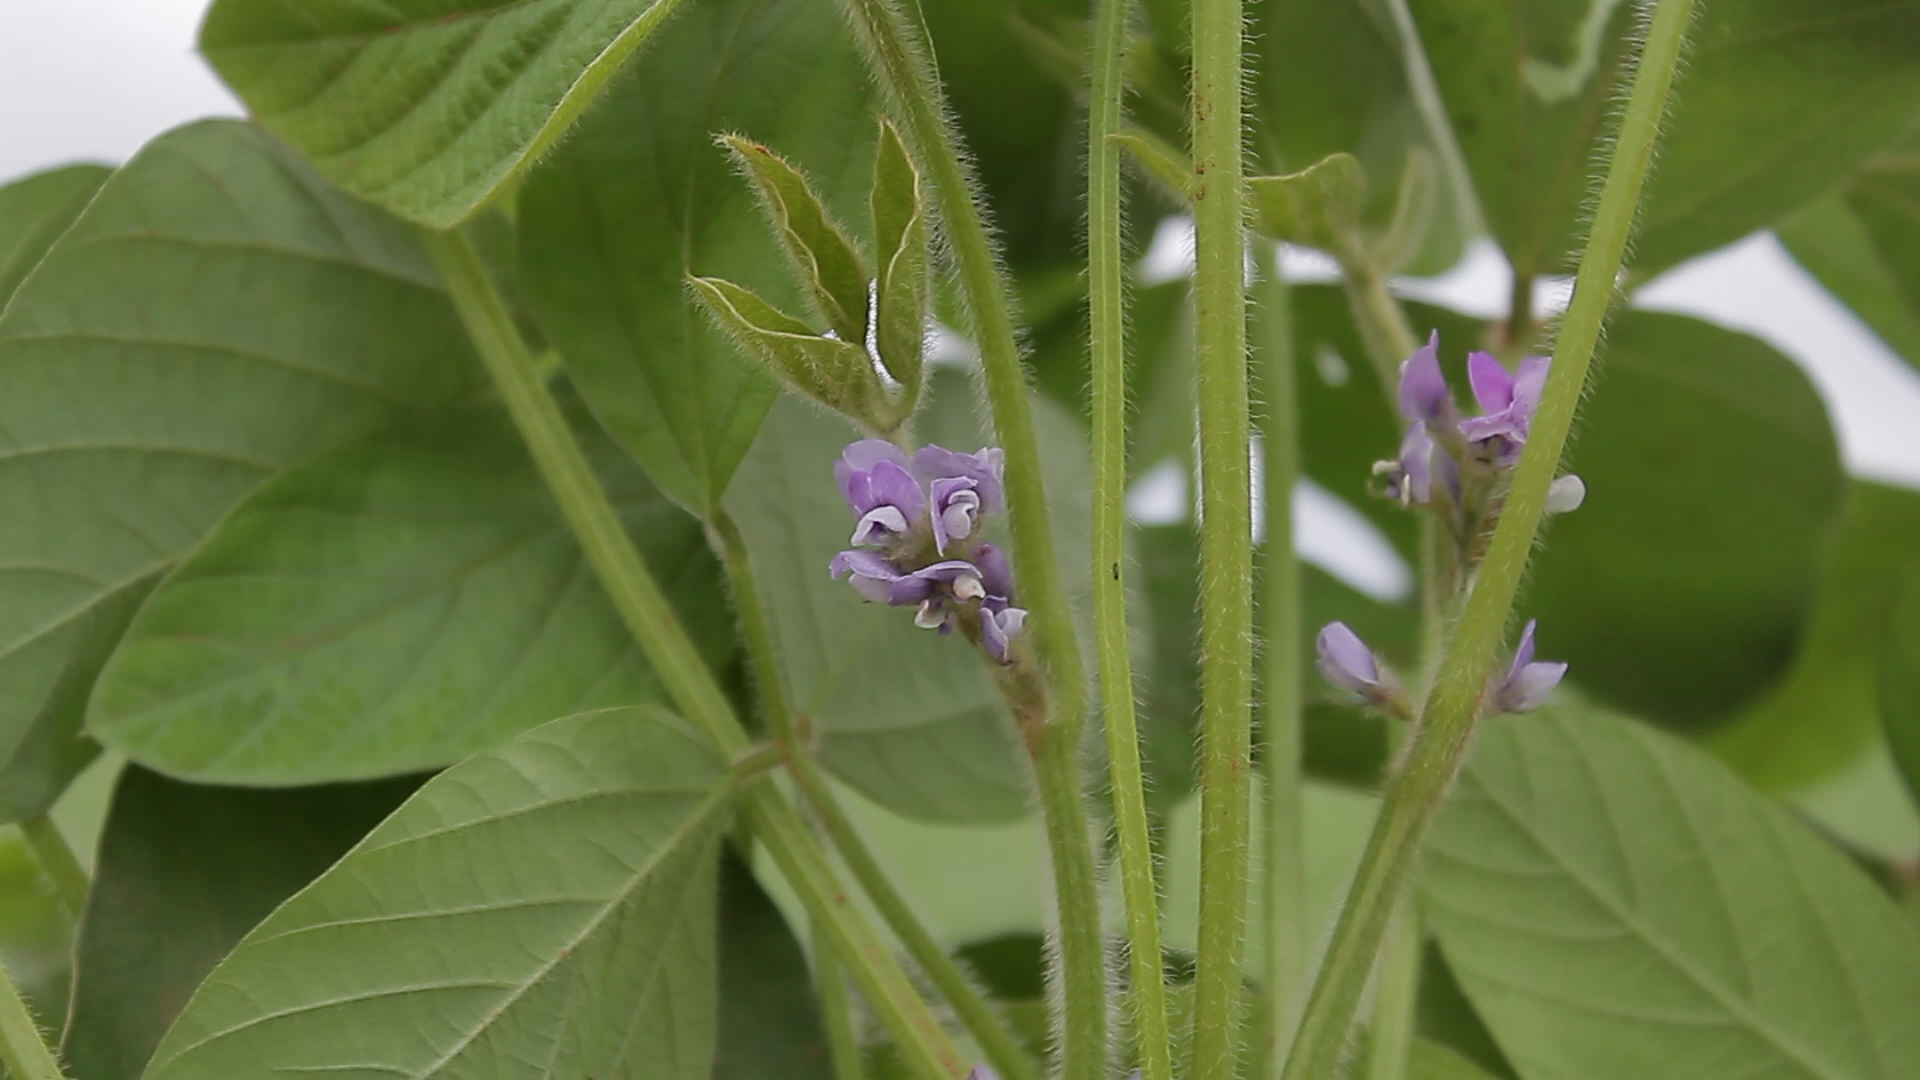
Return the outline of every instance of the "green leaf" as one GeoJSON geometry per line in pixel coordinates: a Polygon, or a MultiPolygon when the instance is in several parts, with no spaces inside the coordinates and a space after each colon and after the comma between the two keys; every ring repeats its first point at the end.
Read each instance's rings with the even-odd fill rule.
{"type": "Polygon", "coordinates": [[[1407,1064],[1407,1080],[1495,1080],[1496,1074],[1486,1070],[1468,1058],[1446,1046],[1417,1037],[1410,1046],[1407,1064]]]}
{"type": "Polygon", "coordinates": [[[93,669],[104,661],[146,587],[251,489],[290,463],[472,393],[480,373],[457,321],[414,237],[400,224],[336,193],[256,130],[231,121],[191,125],[160,137],[114,175],[19,288],[0,322],[0,593],[0,761],[37,761],[53,771],[6,774],[6,789],[30,809],[56,793],[88,752],[74,746],[93,669]]]}
{"type": "Polygon", "coordinates": [[[1821,546],[1838,514],[1846,487],[1835,438],[1821,398],[1799,367],[1759,340],[1682,316],[1630,311],[1613,320],[1605,366],[1583,411],[1586,433],[1571,449],[1568,468],[1586,481],[1589,496],[1578,511],[1554,518],[1522,610],[1540,619],[1543,654],[1570,661],[1572,678],[1606,702],[1676,726],[1698,728],[1730,715],[1785,670],[1813,607],[1821,546]]]}
{"type": "Polygon", "coordinates": [[[1768,789],[1801,788],[1848,766],[1874,738],[1879,725],[1877,662],[1895,592],[1890,586],[1916,557],[1920,532],[1920,492],[1857,480],[1850,485],[1842,519],[1822,562],[1813,612],[1786,675],[1732,724],[1710,737],[1709,746],[1749,781],[1768,789]]]}
{"type": "Polygon", "coordinates": [[[1895,584],[1896,596],[1892,603],[1888,624],[1879,659],[1878,696],[1887,738],[1896,765],[1916,803],[1920,805],[1920,544],[1916,544],[1911,554],[1913,559],[1895,584]]]}
{"type": "Polygon", "coordinates": [[[260,124],[297,150],[333,183],[351,194],[423,224],[444,229],[466,218],[554,144],[617,68],[681,6],[680,0],[480,0],[455,6],[440,0],[396,0],[370,5],[351,0],[215,0],[200,31],[200,49],[260,124]]]}
{"type": "MultiPolygon", "coordinates": [[[[1907,5],[1874,0],[1753,0],[1712,6],[1697,17],[1686,72],[1679,84],[1658,168],[1648,182],[1633,266],[1647,274],[1758,229],[1827,191],[1910,124],[1920,89],[1920,22],[1907,5]]],[[[1617,0],[1572,4],[1546,0],[1410,0],[1412,9],[1492,230],[1521,274],[1563,271],[1581,233],[1580,209],[1590,189],[1590,157],[1607,125],[1636,5],[1617,0]]]]}
{"type": "Polygon", "coordinates": [[[1441,1048],[1468,1061],[1488,1075],[1506,1080],[1519,1080],[1490,1032],[1467,998],[1436,940],[1429,937],[1423,950],[1417,1001],[1416,1029],[1422,1042],[1441,1048]]]}
{"type": "Polygon", "coordinates": [[[158,1042],[196,987],[241,938],[287,898],[320,875],[420,785],[414,778],[270,792],[183,784],[135,766],[121,772],[96,859],[91,895],[77,935],[74,1000],[61,1050],[70,1069],[85,1080],[137,1080],[158,1042]]]}
{"type": "Polygon", "coordinates": [[[729,851],[721,859],[719,894],[719,999],[722,1003],[712,1080],[827,1080],[831,1075],[824,1035],[807,958],[784,918],[743,861],[729,851]]]}
{"type": "Polygon", "coordinates": [[[1341,254],[1355,247],[1355,231],[1368,184],[1357,160],[1343,151],[1327,157],[1298,172],[1285,175],[1252,177],[1246,181],[1255,230],[1268,238],[1320,248],[1341,254]]]}
{"type": "Polygon", "coordinates": [[[893,126],[881,121],[870,200],[877,271],[875,286],[875,346],[880,360],[890,375],[905,388],[908,415],[920,391],[931,289],[927,209],[916,168],[893,126]]]}
{"type": "Polygon", "coordinates": [[[727,816],[727,772],[699,737],[661,709],[641,707],[586,714],[552,722],[434,778],[328,872],[253,930],[201,986],[155,1052],[146,1080],[216,1080],[287,1073],[372,1076],[472,1075],[637,1076],[708,1080],[716,1032],[715,866],[727,816]]]}
{"type": "MultiPolygon", "coordinates": [[[[1829,293],[1846,305],[1898,355],[1920,368],[1920,264],[1910,285],[1901,279],[1894,263],[1895,252],[1883,249],[1856,209],[1854,202],[1837,193],[1815,201],[1775,226],[1775,232],[1801,266],[1811,273],[1829,293]]],[[[1920,240],[1920,209],[1914,211],[1915,240],[1920,240]]],[[[1889,236],[1897,244],[1909,238],[1889,236]]]]}
{"type": "Polygon", "coordinates": [[[695,295],[710,316],[739,346],[788,386],[845,415],[880,430],[891,426],[887,402],[869,355],[862,345],[816,333],[811,327],[783,313],[750,291],[723,279],[695,277],[688,279],[695,295]]]}
{"type": "Polygon", "coordinates": [[[867,338],[868,274],[857,251],[796,167],[767,147],[738,136],[723,136],[720,143],[730,150],[759,193],[762,206],[792,263],[811,304],[845,343],[863,343],[867,338]]]}
{"type": "Polygon", "coordinates": [[[71,226],[113,170],[104,166],[85,164],[51,170],[20,179],[0,188],[0,312],[4,310],[11,296],[56,240],[71,226]]]}
{"type": "Polygon", "coordinates": [[[734,131],[779,149],[808,171],[827,206],[843,219],[866,198],[873,130],[865,65],[829,5],[764,4],[750,0],[706,0],[666,26],[649,60],[624,75],[520,193],[521,280],[533,311],[596,414],[668,495],[701,515],[715,507],[776,393],[775,384],[696,309],[683,282],[689,274],[723,277],[790,311],[802,300],[782,253],[754,208],[755,196],[712,140],[717,130],[734,131]]]}
{"type": "MultiPolygon", "coordinates": [[[[279,786],[356,779],[438,768],[499,744],[557,714],[665,699],[664,692],[605,594],[504,414],[490,408],[457,410],[351,443],[281,474],[241,503],[146,603],[94,691],[89,726],[102,741],[153,769],[204,782],[279,786]]],[[[659,495],[619,449],[601,436],[587,442],[632,537],[669,587],[690,631],[713,662],[725,660],[729,636],[716,568],[697,523],[659,495]]]]}
{"type": "MultiPolygon", "coordinates": [[[[53,882],[45,875],[34,853],[16,828],[0,826],[0,960],[50,1039],[58,1035],[58,1020],[66,1011],[71,975],[72,933],[69,916],[53,882]]],[[[9,1074],[0,1062],[0,1078],[9,1074]]]]}
{"type": "MultiPolygon", "coordinates": [[[[847,547],[852,520],[832,480],[832,465],[856,433],[837,419],[785,397],[775,405],[728,495],[728,510],[739,524],[763,594],[777,658],[795,709],[818,734],[821,761],[861,793],[900,814],[934,820],[991,821],[1017,819],[1028,811],[1028,785],[1010,716],[976,649],[960,639],[914,629],[910,611],[864,603],[843,581],[833,581],[826,570],[834,554],[847,547]]],[[[1036,411],[1059,548],[1073,596],[1084,596],[1088,586],[1085,545],[1090,525],[1085,445],[1072,420],[1049,408],[1036,411]]],[[[970,451],[990,441],[981,429],[966,375],[946,369],[929,382],[929,403],[915,422],[920,440],[970,451]]]]}
{"type": "Polygon", "coordinates": [[[1697,1080],[1701,1077],[1899,1078],[1920,1075],[1920,1029],[1911,1022],[1920,994],[1920,937],[1868,878],[1785,811],[1751,792],[1721,765],[1669,736],[1599,711],[1563,708],[1483,722],[1466,769],[1435,825],[1422,872],[1424,907],[1465,989],[1521,1075],[1569,1080],[1697,1080]]]}

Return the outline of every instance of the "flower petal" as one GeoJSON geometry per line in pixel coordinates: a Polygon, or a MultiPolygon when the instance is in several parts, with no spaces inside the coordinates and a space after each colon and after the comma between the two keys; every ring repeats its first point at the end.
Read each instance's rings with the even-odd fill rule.
{"type": "Polygon", "coordinates": [[[1437,359],[1438,330],[1431,334],[1427,345],[1415,351],[1401,366],[1397,397],[1402,414],[1410,420],[1433,421],[1442,419],[1451,409],[1450,393],[1437,359]]]}
{"type": "Polygon", "coordinates": [[[834,467],[834,474],[843,496],[851,503],[852,499],[848,486],[851,477],[856,474],[867,473],[882,462],[892,463],[904,470],[909,463],[903,451],[892,443],[885,440],[875,439],[862,439],[847,445],[834,467]]]}
{"type": "Polygon", "coordinates": [[[1364,694],[1379,687],[1380,679],[1377,663],[1370,649],[1351,629],[1341,622],[1332,622],[1322,628],[1316,639],[1316,665],[1324,677],[1334,685],[1364,694]]]}
{"type": "Polygon", "coordinates": [[[1564,662],[1543,661],[1526,664],[1506,680],[1496,698],[1496,708],[1503,712],[1518,713],[1533,710],[1547,703],[1554,688],[1560,683],[1568,669],[1568,664],[1564,662]]]}
{"type": "Polygon", "coordinates": [[[1481,413],[1490,414],[1506,410],[1513,403],[1515,380],[1500,361],[1486,352],[1476,351],[1469,354],[1467,366],[1470,385],[1481,413]]]}
{"type": "Polygon", "coordinates": [[[1012,572],[1007,556],[994,544],[981,544],[974,552],[973,562],[978,567],[981,580],[989,596],[999,598],[1003,601],[1011,601],[1014,587],[1012,572]]]}
{"type": "Polygon", "coordinates": [[[1012,639],[1022,631],[1027,613],[1023,608],[1008,607],[998,611],[983,611],[981,623],[981,643],[988,655],[998,662],[1005,664],[1010,661],[1012,639]]]}

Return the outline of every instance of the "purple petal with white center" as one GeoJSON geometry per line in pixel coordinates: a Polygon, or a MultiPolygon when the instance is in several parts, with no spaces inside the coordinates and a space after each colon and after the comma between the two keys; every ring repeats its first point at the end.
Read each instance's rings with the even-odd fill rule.
{"type": "Polygon", "coordinates": [[[930,486],[933,532],[938,553],[945,554],[949,543],[972,536],[984,502],[979,490],[979,481],[971,477],[950,477],[933,480],[930,486]]]}
{"type": "Polygon", "coordinates": [[[981,640],[983,648],[995,661],[1004,664],[1010,661],[1012,639],[1021,632],[1028,613],[1023,609],[1016,607],[1006,607],[996,611],[983,610],[981,621],[981,640]]]}
{"type": "Polygon", "coordinates": [[[1336,686],[1369,696],[1381,687],[1379,668],[1372,652],[1352,630],[1342,622],[1332,622],[1321,629],[1316,640],[1316,666],[1326,680],[1336,686]]]}
{"type": "Polygon", "coordinates": [[[835,466],[836,482],[857,520],[850,542],[854,544],[882,544],[902,538],[923,515],[926,498],[909,471],[898,448],[879,440],[863,440],[854,444],[835,466]],[[849,462],[874,460],[864,468],[855,467],[849,462]],[[892,452],[892,456],[883,456],[881,447],[892,452]]]}
{"type": "Polygon", "coordinates": [[[1438,333],[1434,330],[1427,345],[1415,351],[1401,366],[1397,397],[1402,414],[1409,420],[1434,422],[1445,419],[1452,410],[1450,393],[1439,364],[1437,355],[1438,333]]]}
{"type": "MultiPolygon", "coordinates": [[[[999,447],[987,447],[973,454],[957,452],[935,445],[928,445],[917,451],[913,457],[912,470],[913,476],[931,491],[937,481],[945,479],[970,479],[979,500],[978,509],[979,514],[994,514],[1004,509],[1004,490],[1002,478],[1004,466],[1004,453],[999,447]]],[[[942,509],[936,505],[935,513],[942,509]]]]}
{"type": "Polygon", "coordinates": [[[839,553],[829,564],[830,575],[836,580],[850,575],[849,582],[858,594],[870,601],[883,603],[888,602],[892,589],[905,575],[901,569],[883,556],[867,551],[850,550],[839,553]]]}
{"type": "Polygon", "coordinates": [[[958,595],[963,589],[978,597],[984,595],[980,572],[974,564],[961,560],[948,560],[930,565],[903,576],[893,582],[886,601],[894,606],[906,606],[917,605],[937,596],[958,595]]]}
{"type": "Polygon", "coordinates": [[[1508,672],[1491,694],[1493,711],[1507,713],[1525,712],[1539,707],[1547,702],[1553,689],[1561,682],[1569,666],[1563,662],[1534,660],[1536,621],[1530,620],[1525,626],[1518,642],[1508,672]]]}

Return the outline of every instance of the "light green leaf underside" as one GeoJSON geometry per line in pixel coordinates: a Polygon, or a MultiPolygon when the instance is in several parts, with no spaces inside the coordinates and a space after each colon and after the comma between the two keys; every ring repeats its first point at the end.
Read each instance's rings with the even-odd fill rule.
{"type": "Polygon", "coordinates": [[[479,369],[424,257],[405,227],[333,191],[252,127],[222,120],[192,125],[160,137],[114,175],[16,293],[0,326],[0,578],[0,746],[21,745],[25,725],[38,725],[34,739],[73,740],[88,687],[71,685],[88,661],[96,667],[120,632],[99,617],[110,601],[164,570],[246,493],[284,466],[472,391],[479,369]]]}
{"type": "Polygon", "coordinates": [[[724,770],[696,735],[662,710],[642,706],[556,720],[434,778],[332,869],[257,927],[211,975],[157,1049],[147,1080],[216,1080],[297,1073],[355,1080],[648,1076],[671,1080],[707,1080],[715,1041],[715,874],[727,803],[724,770]]]}
{"type": "Polygon", "coordinates": [[[464,219],[558,139],[624,60],[681,6],[681,0],[389,0],[375,5],[349,0],[217,0],[202,27],[199,45],[213,67],[244,101],[257,122],[284,140],[341,189],[412,220],[443,229],[464,219]]]}
{"type": "Polygon", "coordinates": [[[194,989],[243,936],[289,896],[315,879],[418,787],[417,778],[275,791],[184,784],[132,765],[120,773],[95,862],[92,888],[76,942],[74,1002],[60,1049],[74,1075],[91,1080],[137,1080],[153,1050],[194,989]]]}
{"type": "Polygon", "coordinates": [[[97,165],[75,165],[39,173],[0,187],[0,311],[4,311],[10,297],[55,241],[69,228],[113,170],[97,165]]]}
{"type": "MultiPolygon", "coordinates": [[[[292,785],[391,775],[447,765],[553,717],[599,707],[663,700],[661,688],[589,568],[506,418],[493,409],[464,409],[365,438],[285,472],[241,503],[151,597],[100,679],[91,704],[90,732],[135,760],[169,774],[215,784],[292,785]]],[[[718,572],[695,522],[657,494],[617,448],[598,436],[590,439],[623,519],[711,659],[724,659],[726,633],[718,572]]]]}
{"type": "Polygon", "coordinates": [[[775,383],[699,310],[687,291],[687,275],[720,277],[751,290],[785,312],[806,310],[747,180],[737,175],[713,136],[730,131],[765,143],[806,171],[816,191],[842,221],[863,221],[874,137],[864,65],[829,4],[764,4],[755,0],[701,0],[665,29],[648,60],[625,74],[520,193],[521,279],[534,312],[594,411],[666,494],[699,513],[716,506],[776,392],[775,383]]]}
{"type": "Polygon", "coordinates": [[[1762,1080],[1894,1080],[1920,1073],[1920,935],[1861,872],[1783,810],[1745,788],[1723,766],[1669,736],[1599,711],[1564,708],[1487,722],[1433,832],[1421,877],[1426,909],[1460,981],[1516,1069],[1531,1080],[1698,1080],[1704,1076],[1762,1080]]]}

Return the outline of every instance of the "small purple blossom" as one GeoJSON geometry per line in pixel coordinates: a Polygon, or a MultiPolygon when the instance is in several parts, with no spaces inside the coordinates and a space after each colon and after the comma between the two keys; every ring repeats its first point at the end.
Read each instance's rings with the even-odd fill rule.
{"type": "Polygon", "coordinates": [[[1504,676],[1489,692],[1490,713],[1517,713],[1529,711],[1545,704],[1554,688],[1560,683],[1568,668],[1566,662],[1534,661],[1536,620],[1529,620],[1524,628],[1509,668],[1504,676]]]}
{"type": "Polygon", "coordinates": [[[1550,364],[1549,358],[1535,356],[1523,357],[1511,375],[1495,357],[1483,352],[1473,352],[1468,357],[1469,378],[1477,402],[1483,415],[1459,421],[1459,432],[1481,455],[1501,466],[1509,466],[1515,462],[1528,436],[1532,419],[1538,408],[1550,364]]]}
{"type": "Polygon", "coordinates": [[[1435,446],[1423,422],[1414,422],[1403,438],[1397,460],[1376,463],[1374,473],[1385,478],[1385,495],[1405,505],[1429,503],[1431,496],[1432,462],[1435,446]]]}
{"type": "Polygon", "coordinates": [[[1335,621],[1323,627],[1316,638],[1316,666],[1324,678],[1336,687],[1351,691],[1371,703],[1381,704],[1393,695],[1394,688],[1391,676],[1382,669],[1371,649],[1344,623],[1335,621]]]}
{"type": "Polygon", "coordinates": [[[1013,594],[1013,581],[1011,567],[1005,554],[993,544],[981,544],[975,551],[973,561],[979,570],[981,580],[989,597],[1003,603],[1011,602],[1013,594]]]}
{"type": "Polygon", "coordinates": [[[983,606],[981,624],[981,645],[991,658],[1002,664],[1010,663],[1012,641],[1021,632],[1028,613],[1022,608],[1007,606],[996,610],[983,606]]]}
{"type": "Polygon", "coordinates": [[[882,545],[896,543],[905,538],[925,511],[926,496],[912,475],[906,455],[892,443],[876,439],[862,439],[849,445],[834,466],[836,483],[857,520],[850,542],[855,545],[882,545]]]}
{"type": "Polygon", "coordinates": [[[1409,421],[1431,423],[1450,422],[1455,412],[1450,391],[1438,362],[1438,330],[1431,332],[1428,344],[1416,351],[1401,364],[1397,397],[1401,412],[1409,421]]]}
{"type": "Polygon", "coordinates": [[[1004,453],[997,447],[985,448],[974,454],[966,454],[930,445],[917,451],[912,462],[913,476],[925,486],[930,502],[930,515],[937,551],[944,555],[949,545],[974,535],[981,516],[999,512],[1004,504],[1003,473],[1004,453]]]}
{"type": "Polygon", "coordinates": [[[850,550],[840,552],[830,563],[829,569],[834,581],[849,575],[849,582],[855,591],[870,602],[888,603],[893,585],[906,573],[884,556],[868,551],[850,550]]]}

